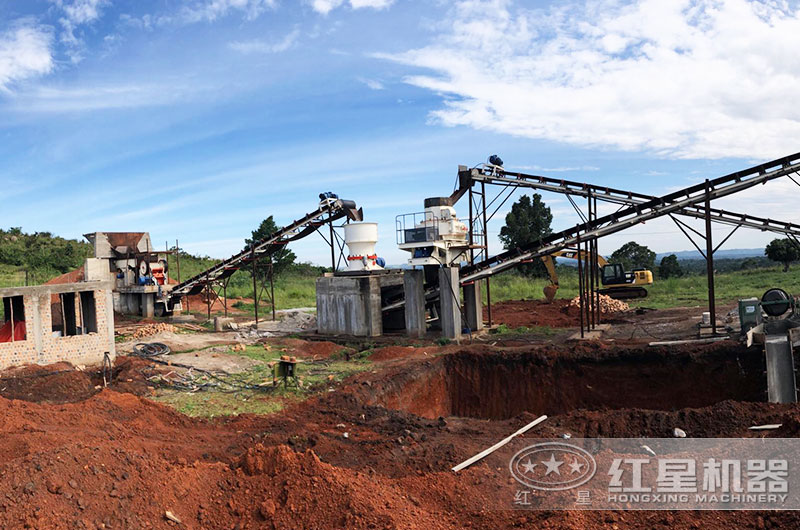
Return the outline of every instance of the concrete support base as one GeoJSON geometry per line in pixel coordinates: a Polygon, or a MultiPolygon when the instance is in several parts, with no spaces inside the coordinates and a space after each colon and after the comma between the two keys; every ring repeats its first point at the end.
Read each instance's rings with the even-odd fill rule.
{"type": "Polygon", "coordinates": [[[383,333],[381,306],[381,292],[380,281],[377,276],[367,276],[365,277],[326,277],[318,278],[316,284],[317,317],[318,333],[332,335],[379,336],[383,333]]]}
{"type": "Polygon", "coordinates": [[[146,318],[153,318],[155,311],[155,296],[148,294],[141,294],[141,306],[142,316],[146,318]]]}
{"type": "Polygon", "coordinates": [[[483,329],[483,312],[481,290],[482,282],[473,282],[475,283],[463,286],[464,298],[464,310],[466,321],[466,325],[473,333],[483,329]]]}
{"type": "Polygon", "coordinates": [[[408,335],[412,337],[419,338],[424,336],[426,332],[426,320],[424,286],[424,274],[423,270],[405,270],[403,275],[405,306],[405,327],[408,335]]]}
{"type": "Polygon", "coordinates": [[[461,319],[459,277],[459,267],[441,267],[439,271],[440,303],[441,308],[440,315],[440,321],[443,337],[458,340],[461,336],[462,324],[461,319]]]}

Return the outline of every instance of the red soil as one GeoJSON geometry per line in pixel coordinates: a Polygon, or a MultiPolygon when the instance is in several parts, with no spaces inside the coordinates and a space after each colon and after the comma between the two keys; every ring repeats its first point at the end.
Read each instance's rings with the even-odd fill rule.
{"type": "MultiPolygon", "coordinates": [[[[564,299],[556,299],[550,304],[543,300],[516,300],[499,302],[492,305],[493,324],[505,324],[511,328],[524,327],[544,326],[557,328],[578,327],[580,313],[578,307],[570,307],[570,300],[564,299]]],[[[613,315],[604,314],[602,318],[604,322],[613,319],[613,315]]],[[[488,310],[484,307],[484,320],[488,320],[488,310]]]]}
{"type": "MultiPolygon", "coordinates": [[[[578,327],[578,314],[572,315],[569,309],[569,300],[557,299],[550,304],[540,300],[520,300],[499,302],[492,305],[493,324],[505,324],[511,328],[540,326],[557,327],[578,327]]],[[[484,307],[484,320],[488,319],[488,310],[484,307]]]]}
{"type": "MultiPolygon", "coordinates": [[[[411,398],[407,392],[428,392],[430,401],[442,388],[425,383],[425,375],[436,368],[436,359],[418,358],[382,365],[385,369],[359,374],[336,392],[323,393],[274,416],[246,416],[210,422],[192,419],[135,395],[106,389],[80,402],[59,404],[0,399],[0,475],[0,528],[177,528],[165,517],[167,510],[182,521],[181,528],[496,528],[595,529],[614,528],[667,529],[800,528],[800,515],[790,512],[550,512],[488,511],[481,506],[488,500],[486,482],[492,479],[495,467],[506,465],[500,457],[487,459],[456,475],[449,468],[530,421],[538,411],[525,412],[509,419],[490,421],[466,418],[426,418],[383,406],[394,391],[396,406],[411,398]]],[[[699,408],[673,410],[585,409],[555,414],[537,429],[536,436],[554,437],[568,431],[574,436],[663,436],[667,430],[679,425],[693,436],[749,436],[748,426],[761,423],[784,423],[784,427],[769,436],[800,436],[800,413],[796,406],[728,401],[699,408]]],[[[691,351],[622,352],[608,348],[500,350],[482,346],[467,350],[465,354],[497,357],[496,365],[531,356],[544,367],[567,362],[604,366],[638,361],[653,370],[662,362],[669,369],[710,354],[714,365],[727,366],[722,356],[727,344],[691,351]]],[[[120,389],[123,377],[146,390],[147,363],[119,358],[115,388],[120,389]]],[[[53,384],[52,401],[65,401],[74,391],[69,384],[53,384]]],[[[747,355],[737,350],[730,357],[748,361],[747,355]]],[[[88,374],[74,373],[76,382],[88,374]]]]}
{"type": "Polygon", "coordinates": [[[308,341],[300,339],[288,338],[271,338],[261,341],[269,346],[270,350],[302,358],[321,359],[327,359],[333,356],[337,356],[346,359],[349,354],[355,353],[355,350],[329,341],[308,341]]]}

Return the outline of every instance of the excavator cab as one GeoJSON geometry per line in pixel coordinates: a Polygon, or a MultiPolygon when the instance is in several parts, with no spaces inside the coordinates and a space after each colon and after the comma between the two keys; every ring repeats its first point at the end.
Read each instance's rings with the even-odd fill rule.
{"type": "Polygon", "coordinates": [[[635,269],[630,272],[626,272],[621,264],[607,264],[602,266],[601,271],[601,280],[603,287],[599,292],[615,298],[638,298],[647,296],[647,291],[643,286],[654,284],[652,272],[646,269],[635,269]]]}
{"type": "Polygon", "coordinates": [[[621,264],[607,264],[602,267],[601,281],[604,286],[609,285],[616,285],[628,283],[628,279],[623,267],[621,264]]]}

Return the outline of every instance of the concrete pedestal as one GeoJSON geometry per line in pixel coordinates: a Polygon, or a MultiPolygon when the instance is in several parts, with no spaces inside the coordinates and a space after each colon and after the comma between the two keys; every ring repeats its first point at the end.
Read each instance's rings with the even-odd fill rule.
{"type": "Polygon", "coordinates": [[[322,277],[317,280],[316,287],[317,315],[318,333],[332,335],[377,336],[382,335],[381,294],[379,277],[322,277]]]}
{"type": "Polygon", "coordinates": [[[153,318],[155,311],[155,296],[148,294],[141,294],[141,304],[142,316],[146,318],[153,318]]]}
{"type": "Polygon", "coordinates": [[[440,303],[440,323],[443,337],[451,339],[460,339],[462,327],[460,305],[459,267],[442,267],[439,271],[440,303]]]}
{"type": "Polygon", "coordinates": [[[419,338],[423,337],[426,332],[426,320],[424,286],[424,274],[423,270],[405,270],[403,275],[405,306],[405,327],[408,335],[412,337],[419,338]]]}
{"type": "Polygon", "coordinates": [[[463,286],[464,298],[464,310],[466,321],[466,326],[473,332],[480,331],[483,327],[483,314],[481,288],[482,286],[481,282],[476,282],[463,286]]]}

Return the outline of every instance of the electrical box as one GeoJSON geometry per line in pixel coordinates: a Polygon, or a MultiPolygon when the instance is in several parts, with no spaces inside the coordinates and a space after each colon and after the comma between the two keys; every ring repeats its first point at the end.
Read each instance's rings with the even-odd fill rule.
{"type": "Polygon", "coordinates": [[[738,303],[739,316],[741,331],[744,334],[752,328],[762,324],[762,315],[760,302],[759,298],[740,299],[738,303]]]}

